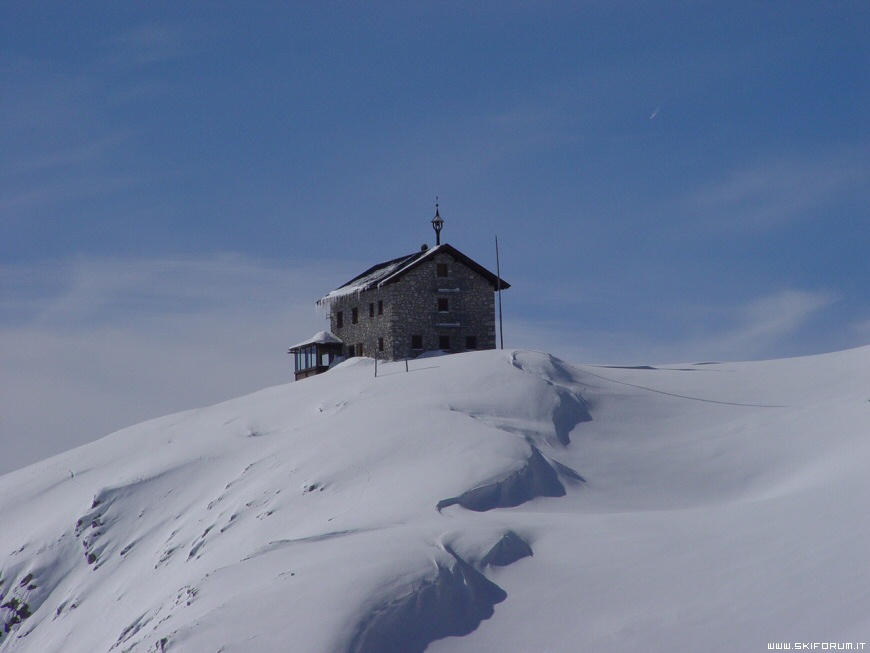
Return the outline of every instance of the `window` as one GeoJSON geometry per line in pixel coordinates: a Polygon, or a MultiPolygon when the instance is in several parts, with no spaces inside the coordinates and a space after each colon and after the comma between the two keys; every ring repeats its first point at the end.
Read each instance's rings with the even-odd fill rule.
{"type": "Polygon", "coordinates": [[[352,308],[352,317],[351,321],[353,325],[358,323],[358,309],[359,308],[356,307],[352,308]]]}
{"type": "Polygon", "coordinates": [[[343,313],[342,311],[338,311],[336,314],[336,328],[342,328],[344,324],[343,313]]]}
{"type": "Polygon", "coordinates": [[[442,335],[443,336],[439,336],[439,349],[449,351],[450,349],[450,337],[442,335]]]}
{"type": "Polygon", "coordinates": [[[363,343],[358,343],[356,346],[356,352],[357,356],[362,356],[364,355],[363,351],[364,353],[363,343]]]}
{"type": "Polygon", "coordinates": [[[375,313],[375,307],[374,303],[370,303],[369,306],[369,316],[370,318],[374,317],[375,313]]]}
{"type": "Polygon", "coordinates": [[[347,350],[347,358],[351,358],[355,356],[355,346],[353,345],[348,345],[347,350]]]}
{"type": "Polygon", "coordinates": [[[422,335],[411,335],[411,350],[423,350],[423,342],[422,335]]]}
{"type": "Polygon", "coordinates": [[[382,300],[378,300],[377,305],[377,312],[378,316],[383,314],[383,302],[382,300]]]}
{"type": "Polygon", "coordinates": [[[378,340],[378,351],[383,352],[384,350],[384,341],[383,337],[379,337],[378,340]]]}
{"type": "Polygon", "coordinates": [[[437,263],[436,266],[436,273],[438,277],[448,277],[449,275],[448,265],[445,263],[437,263]]]}
{"type": "Polygon", "coordinates": [[[466,336],[466,350],[477,350],[477,340],[476,336],[470,335],[472,336],[466,336]]]}
{"type": "Polygon", "coordinates": [[[449,298],[437,298],[437,308],[438,312],[449,312],[449,298]]]}
{"type": "Polygon", "coordinates": [[[296,372],[310,369],[317,366],[317,352],[316,345],[309,345],[300,349],[295,351],[295,368],[296,372]]]}

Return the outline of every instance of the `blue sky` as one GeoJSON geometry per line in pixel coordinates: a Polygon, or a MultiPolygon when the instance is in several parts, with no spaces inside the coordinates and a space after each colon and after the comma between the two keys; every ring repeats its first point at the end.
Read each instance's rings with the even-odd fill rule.
{"type": "Polygon", "coordinates": [[[0,258],[2,262],[0,472],[143,419],[220,400],[291,378],[286,348],[324,326],[313,301],[372,264],[410,252],[433,238],[429,222],[439,195],[444,239],[487,266],[495,266],[493,238],[498,233],[503,275],[514,285],[505,295],[505,345],[546,350],[576,362],[638,363],[783,357],[847,348],[870,343],[870,44],[870,6],[865,2],[290,3],[266,2],[6,2],[0,3],[0,258]]]}

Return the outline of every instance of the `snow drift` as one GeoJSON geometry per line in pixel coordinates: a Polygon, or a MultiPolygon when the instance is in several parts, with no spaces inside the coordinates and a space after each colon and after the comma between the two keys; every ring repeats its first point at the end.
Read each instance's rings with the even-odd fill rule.
{"type": "Polygon", "coordinates": [[[862,642],[870,636],[870,567],[865,563],[870,544],[870,481],[870,347],[821,356],[768,362],[625,368],[570,365],[545,354],[525,351],[462,354],[378,367],[365,359],[350,360],[326,374],[201,409],[149,421],[0,478],[0,652],[299,652],[614,651],[764,650],[768,641],[862,642]]]}

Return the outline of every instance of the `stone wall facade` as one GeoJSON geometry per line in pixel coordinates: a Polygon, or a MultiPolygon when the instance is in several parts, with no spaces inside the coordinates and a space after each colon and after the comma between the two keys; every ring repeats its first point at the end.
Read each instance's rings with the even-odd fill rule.
{"type": "Polygon", "coordinates": [[[452,353],[480,349],[494,349],[496,344],[494,287],[488,280],[448,254],[439,253],[404,274],[397,280],[382,287],[338,298],[330,306],[330,330],[344,341],[346,355],[378,356],[381,360],[397,360],[414,357],[425,351],[441,349],[452,353]]]}

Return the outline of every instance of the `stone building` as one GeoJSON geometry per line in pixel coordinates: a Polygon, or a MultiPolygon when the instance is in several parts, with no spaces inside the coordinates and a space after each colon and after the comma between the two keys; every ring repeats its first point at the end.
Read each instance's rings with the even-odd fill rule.
{"type": "MultiPolygon", "coordinates": [[[[331,336],[342,343],[344,357],[367,356],[385,360],[398,360],[415,357],[426,351],[440,350],[453,353],[496,348],[495,291],[511,287],[506,282],[449,244],[440,244],[440,233],[443,223],[436,205],[436,215],[432,222],[436,235],[436,246],[431,248],[425,245],[417,252],[375,265],[320,299],[317,303],[328,310],[331,336]]],[[[291,347],[291,353],[297,353],[297,378],[304,378],[309,370],[299,369],[300,354],[291,347]]]]}

